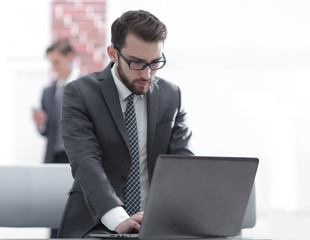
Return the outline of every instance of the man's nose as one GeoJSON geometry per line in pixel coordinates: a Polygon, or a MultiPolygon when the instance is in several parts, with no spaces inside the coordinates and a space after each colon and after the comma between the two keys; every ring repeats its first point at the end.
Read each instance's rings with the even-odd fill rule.
{"type": "Polygon", "coordinates": [[[152,69],[151,71],[150,66],[147,66],[146,68],[140,71],[140,74],[141,78],[145,79],[149,79],[151,77],[151,73],[152,69]]]}

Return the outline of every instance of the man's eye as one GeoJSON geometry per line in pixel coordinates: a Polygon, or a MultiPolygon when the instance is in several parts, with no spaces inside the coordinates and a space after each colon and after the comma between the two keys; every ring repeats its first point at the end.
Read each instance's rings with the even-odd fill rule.
{"type": "Polygon", "coordinates": [[[131,62],[131,66],[134,67],[141,67],[145,65],[145,63],[141,62],[131,62]]]}
{"type": "Polygon", "coordinates": [[[158,67],[160,63],[161,62],[155,62],[151,63],[152,67],[158,67]]]}

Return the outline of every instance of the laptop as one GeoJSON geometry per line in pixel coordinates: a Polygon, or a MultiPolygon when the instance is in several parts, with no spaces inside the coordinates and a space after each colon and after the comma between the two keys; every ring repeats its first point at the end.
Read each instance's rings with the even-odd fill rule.
{"type": "Polygon", "coordinates": [[[240,232],[245,213],[257,170],[259,160],[255,158],[221,157],[188,156],[174,155],[160,155],[157,160],[154,171],[147,202],[139,234],[105,234],[95,233],[90,236],[94,237],[105,238],[118,238],[161,239],[209,238],[216,237],[230,237],[237,236],[240,232]]]}

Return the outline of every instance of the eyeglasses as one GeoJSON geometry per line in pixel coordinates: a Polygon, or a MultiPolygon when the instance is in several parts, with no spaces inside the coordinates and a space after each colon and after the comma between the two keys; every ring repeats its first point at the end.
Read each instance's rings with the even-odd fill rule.
{"type": "Polygon", "coordinates": [[[142,62],[138,61],[131,61],[126,58],[126,57],[121,54],[119,50],[115,47],[114,47],[118,53],[128,65],[130,69],[138,71],[144,70],[148,65],[151,70],[156,70],[160,69],[164,67],[166,63],[166,59],[164,54],[162,52],[163,58],[163,60],[157,61],[157,60],[153,62],[149,63],[142,62]]]}

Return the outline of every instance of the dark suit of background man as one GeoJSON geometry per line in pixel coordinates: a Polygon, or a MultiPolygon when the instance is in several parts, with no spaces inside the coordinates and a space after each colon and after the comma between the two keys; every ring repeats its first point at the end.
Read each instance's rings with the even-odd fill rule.
{"type": "Polygon", "coordinates": [[[40,133],[47,138],[47,144],[44,162],[47,163],[68,163],[68,158],[64,150],[62,139],[60,133],[60,124],[61,106],[63,91],[65,84],[80,77],[80,70],[74,66],[74,60],[75,52],[68,40],[62,39],[52,44],[46,51],[47,57],[51,64],[52,69],[57,76],[57,80],[55,81],[49,86],[44,89],[41,104],[42,109],[35,110],[33,113],[33,119],[40,133]]]}
{"type": "Polygon", "coordinates": [[[138,232],[143,216],[143,211],[153,173],[155,161],[159,154],[178,154],[193,155],[190,146],[191,134],[186,121],[187,115],[182,104],[182,97],[179,87],[155,76],[157,70],[163,67],[166,63],[163,48],[167,32],[165,25],[153,15],[145,11],[128,11],[114,21],[112,25],[112,45],[107,48],[111,63],[101,72],[93,73],[70,83],[65,88],[63,102],[63,113],[61,123],[61,130],[65,148],[69,158],[73,176],[75,180],[65,209],[58,236],[74,238],[87,237],[89,233],[101,230],[123,233],[138,232]],[[134,104],[138,133],[139,147],[141,204],[140,211],[130,216],[126,212],[124,188],[131,170],[131,159],[129,139],[126,127],[125,118],[128,96],[134,93],[134,104]]]}

